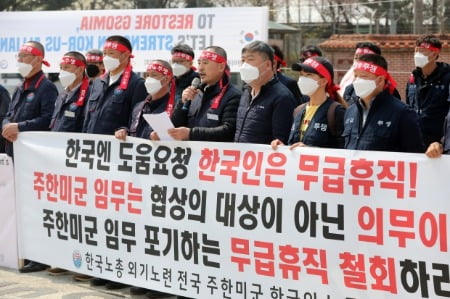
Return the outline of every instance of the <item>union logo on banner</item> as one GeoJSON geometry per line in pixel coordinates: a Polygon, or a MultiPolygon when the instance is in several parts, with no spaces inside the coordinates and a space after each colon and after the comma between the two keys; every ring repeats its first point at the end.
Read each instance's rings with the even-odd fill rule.
{"type": "Polygon", "coordinates": [[[82,258],[80,252],[77,250],[76,249],[73,253],[72,258],[73,258],[73,262],[76,268],[80,268],[82,264],[82,258]]]}

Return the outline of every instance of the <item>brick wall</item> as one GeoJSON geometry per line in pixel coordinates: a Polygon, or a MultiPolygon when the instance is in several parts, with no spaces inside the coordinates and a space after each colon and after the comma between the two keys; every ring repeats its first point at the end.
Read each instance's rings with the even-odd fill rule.
{"type": "MultiPolygon", "coordinates": [[[[403,100],[405,97],[405,89],[406,83],[409,78],[411,72],[414,68],[414,54],[415,42],[421,35],[333,35],[331,38],[318,45],[324,52],[324,54],[333,64],[335,72],[335,82],[339,83],[342,77],[352,64],[355,44],[359,42],[369,41],[375,44],[381,48],[382,54],[386,59],[388,63],[388,68],[390,73],[397,82],[399,91],[403,100]]],[[[450,63],[450,35],[436,35],[441,41],[443,45],[441,53],[438,61],[450,63]]]]}

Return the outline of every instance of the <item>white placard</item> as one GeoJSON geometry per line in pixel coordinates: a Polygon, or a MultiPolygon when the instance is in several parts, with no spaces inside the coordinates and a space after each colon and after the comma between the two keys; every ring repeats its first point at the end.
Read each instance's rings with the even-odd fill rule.
{"type": "Polygon", "coordinates": [[[268,7],[234,7],[232,8],[206,8],[161,9],[121,10],[47,11],[13,12],[0,12],[0,27],[3,31],[0,35],[0,73],[17,73],[15,55],[19,50],[22,44],[30,40],[39,40],[45,47],[45,57],[50,63],[52,67],[44,67],[44,72],[59,72],[60,59],[67,51],[78,51],[84,54],[89,50],[94,48],[102,50],[106,37],[113,35],[122,35],[128,37],[133,47],[133,70],[140,72],[146,72],[146,68],[149,62],[155,59],[171,59],[170,51],[177,43],[186,43],[193,48],[197,59],[203,49],[209,46],[221,46],[227,51],[228,63],[232,71],[237,71],[241,63],[241,50],[244,45],[255,40],[268,41],[268,7]]]}
{"type": "Polygon", "coordinates": [[[166,112],[162,112],[164,113],[154,114],[143,114],[144,119],[145,119],[152,129],[157,133],[160,140],[162,141],[166,141],[175,140],[168,134],[168,130],[174,128],[173,124],[168,115],[166,112]]]}

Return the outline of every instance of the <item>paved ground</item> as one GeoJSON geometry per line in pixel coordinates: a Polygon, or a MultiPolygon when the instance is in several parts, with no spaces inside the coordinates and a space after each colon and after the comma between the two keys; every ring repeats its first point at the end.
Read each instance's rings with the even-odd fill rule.
{"type": "MultiPolygon", "coordinates": [[[[0,298],[11,299],[21,298],[54,299],[98,299],[105,298],[109,299],[126,298],[148,298],[144,295],[139,296],[130,294],[129,288],[111,291],[101,287],[94,287],[90,286],[89,282],[76,282],[72,280],[72,275],[68,274],[57,276],[51,276],[45,271],[26,274],[22,274],[15,270],[0,267],[0,298]]],[[[175,299],[175,296],[169,299],[175,299]]]]}

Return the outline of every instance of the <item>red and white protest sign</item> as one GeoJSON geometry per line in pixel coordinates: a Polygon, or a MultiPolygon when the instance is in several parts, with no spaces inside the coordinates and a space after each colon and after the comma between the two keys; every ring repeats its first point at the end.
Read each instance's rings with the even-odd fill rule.
{"type": "Polygon", "coordinates": [[[291,151],[286,146],[274,151],[267,145],[195,142],[155,142],[132,138],[123,143],[110,136],[29,132],[21,134],[15,146],[16,178],[22,183],[17,192],[21,229],[21,256],[71,270],[125,283],[196,298],[320,298],[437,298],[450,296],[449,269],[449,208],[447,203],[450,193],[445,187],[450,167],[449,157],[432,160],[421,154],[388,153],[308,148],[298,148],[291,151]]]}

